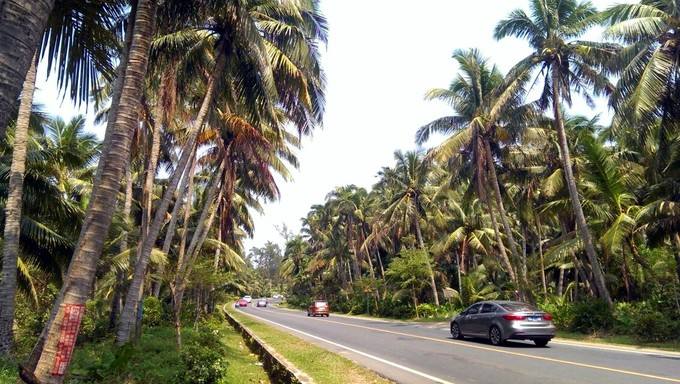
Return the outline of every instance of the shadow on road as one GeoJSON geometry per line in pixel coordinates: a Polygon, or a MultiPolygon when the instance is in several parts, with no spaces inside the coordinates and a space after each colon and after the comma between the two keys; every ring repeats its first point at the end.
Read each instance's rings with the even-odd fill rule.
{"type": "MultiPolygon", "coordinates": [[[[514,341],[507,340],[500,348],[525,349],[546,349],[550,348],[549,346],[543,347],[539,347],[530,342],[514,341]]],[[[469,342],[479,344],[483,344],[488,346],[492,346],[489,340],[481,338],[466,338],[463,340],[459,340],[460,341],[469,342]]],[[[453,340],[458,340],[450,337],[447,338],[453,340]]]]}

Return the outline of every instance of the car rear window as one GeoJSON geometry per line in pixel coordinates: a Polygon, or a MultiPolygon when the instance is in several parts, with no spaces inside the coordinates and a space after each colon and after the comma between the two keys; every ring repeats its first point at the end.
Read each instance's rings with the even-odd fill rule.
{"type": "Polygon", "coordinates": [[[506,310],[512,312],[533,311],[538,311],[538,308],[535,307],[529,304],[523,303],[503,303],[499,305],[504,308],[506,310]]]}
{"type": "Polygon", "coordinates": [[[316,302],[313,304],[317,307],[323,307],[327,306],[327,302],[319,301],[320,302],[316,302]]]}

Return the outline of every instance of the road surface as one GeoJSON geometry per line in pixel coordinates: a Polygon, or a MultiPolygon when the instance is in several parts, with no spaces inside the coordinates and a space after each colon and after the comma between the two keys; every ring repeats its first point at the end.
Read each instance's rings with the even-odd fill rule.
{"type": "Polygon", "coordinates": [[[345,317],[331,314],[329,318],[307,318],[306,313],[273,307],[263,308],[240,308],[243,313],[330,350],[341,354],[398,383],[488,384],[525,383],[554,384],[576,383],[580,384],[627,383],[633,384],[650,383],[680,383],[680,353],[637,350],[605,346],[584,345],[565,341],[552,341],[547,348],[537,348],[530,342],[509,342],[507,346],[494,347],[482,340],[455,340],[450,337],[447,323],[418,324],[345,317]]]}

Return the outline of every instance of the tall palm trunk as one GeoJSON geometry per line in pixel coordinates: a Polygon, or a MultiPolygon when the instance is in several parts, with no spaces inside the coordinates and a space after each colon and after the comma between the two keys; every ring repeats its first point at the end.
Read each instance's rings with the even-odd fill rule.
{"type": "Polygon", "coordinates": [[[15,134],[10,170],[9,187],[5,210],[5,219],[3,251],[2,276],[0,283],[0,355],[8,355],[11,351],[13,344],[13,327],[15,311],[15,300],[17,285],[17,267],[19,248],[23,187],[27,148],[27,140],[36,76],[36,62],[34,58],[27,73],[21,97],[20,106],[16,123],[15,134]]]}
{"type": "MultiPolygon", "coordinates": [[[[437,288],[435,280],[434,271],[433,267],[428,254],[428,270],[432,292],[435,303],[438,307],[440,305],[437,288]]],[[[424,242],[420,225],[419,218],[415,216],[414,223],[416,229],[416,233],[419,246],[422,251],[427,252],[424,242]]]]}
{"type": "Polygon", "coordinates": [[[545,267],[543,249],[541,227],[541,223],[538,215],[533,211],[534,216],[534,220],[536,225],[536,230],[538,238],[538,248],[540,260],[541,270],[541,277],[543,292],[544,295],[547,295],[547,285],[545,271],[545,267]]]}
{"type": "MultiPolygon", "coordinates": [[[[90,196],[97,195],[104,168],[111,144],[116,125],[116,119],[118,108],[123,90],[123,86],[129,61],[129,52],[132,42],[135,23],[133,22],[136,18],[136,12],[138,0],[134,0],[130,2],[130,12],[127,18],[132,21],[127,24],[125,42],[116,71],[116,77],[113,83],[111,98],[111,104],[109,108],[107,123],[104,139],[102,144],[92,189],[90,196]]],[[[27,378],[34,378],[33,372],[36,368],[44,347],[45,342],[52,323],[55,319],[61,306],[63,299],[63,291],[61,291],[55,300],[49,317],[28,358],[21,366],[20,375],[27,378]]],[[[78,247],[82,240],[83,235],[83,231],[81,230],[74,254],[80,251],[78,247]]],[[[90,216],[86,216],[82,224],[82,228],[89,227],[90,216]]],[[[91,198],[86,211],[89,211],[93,202],[91,198]]]]}
{"type": "MultiPolygon", "coordinates": [[[[169,255],[171,245],[174,237],[177,222],[182,204],[186,194],[187,203],[186,206],[190,213],[193,185],[193,179],[195,170],[196,160],[195,156],[194,156],[190,166],[185,173],[179,188],[179,193],[175,200],[175,204],[172,211],[170,221],[167,227],[166,234],[163,245],[162,251],[164,255],[169,255]]],[[[158,281],[154,287],[153,295],[158,298],[159,298],[162,281],[158,281]]],[[[161,276],[164,272],[164,265],[160,265],[157,273],[161,276]]],[[[188,220],[185,214],[185,223],[188,220]]]]}
{"type": "Polygon", "coordinates": [[[491,151],[489,140],[485,137],[484,142],[484,149],[489,174],[489,178],[491,183],[494,197],[504,231],[504,233],[508,240],[510,247],[510,253],[515,260],[519,259],[520,254],[507,217],[507,213],[504,206],[499,184],[498,178],[495,167],[495,163],[491,151]]]}
{"type": "Polygon", "coordinates": [[[16,111],[17,101],[31,65],[31,61],[39,47],[42,34],[44,30],[50,13],[54,5],[55,0],[5,0],[0,2],[0,84],[3,88],[0,92],[0,140],[4,139],[8,122],[12,119],[14,110],[16,111]]]}
{"type": "Polygon", "coordinates": [[[584,243],[587,256],[591,265],[593,273],[593,279],[598,297],[605,301],[608,305],[612,306],[613,304],[611,297],[607,288],[602,269],[596,253],[591,235],[586,222],[572,169],[569,148],[561,112],[560,103],[561,99],[560,92],[560,82],[559,67],[553,64],[552,71],[552,85],[553,95],[552,99],[555,128],[557,132],[561,158],[569,194],[577,225],[581,238],[584,243]]]}
{"type": "Polygon", "coordinates": [[[191,272],[193,265],[195,259],[206,238],[215,216],[214,202],[220,200],[222,196],[223,190],[221,187],[221,176],[226,160],[225,158],[221,163],[220,170],[215,174],[219,176],[213,178],[207,191],[204,205],[195,230],[192,237],[189,248],[183,258],[178,261],[177,269],[174,281],[172,285],[173,299],[173,311],[175,319],[176,341],[178,347],[181,347],[182,342],[181,335],[181,315],[183,299],[186,285],[186,279],[191,272]]]}
{"type": "Polygon", "coordinates": [[[491,203],[490,199],[487,199],[486,204],[489,215],[491,219],[496,241],[499,251],[502,263],[505,267],[509,275],[512,282],[517,286],[518,284],[518,280],[513,267],[507,254],[504,243],[503,243],[498,223],[496,219],[492,203],[491,203]]]}
{"type": "Polygon", "coordinates": [[[160,151],[160,140],[162,125],[162,121],[158,114],[163,115],[161,102],[157,102],[154,123],[152,129],[152,138],[148,161],[145,171],[145,178],[142,191],[143,197],[143,209],[141,233],[142,234],[141,238],[144,239],[148,232],[149,222],[152,212],[152,202],[153,188],[160,151]]]}
{"type": "Polygon", "coordinates": [[[137,107],[141,98],[151,39],[155,23],[156,9],[156,2],[151,0],[138,0],[134,29],[120,102],[116,115],[115,131],[111,137],[111,142],[97,192],[92,194],[90,207],[87,212],[78,245],[76,247],[61,294],[63,300],[54,319],[49,325],[49,330],[35,372],[36,378],[46,384],[61,383],[70,362],[70,348],[60,345],[62,329],[66,330],[68,326],[79,327],[81,318],[77,316],[90,296],[97,265],[111,222],[122,175],[129,161],[132,134],[138,121],[137,107]],[[63,316],[68,312],[75,315],[66,320],[63,316]],[[62,358],[56,360],[58,351],[62,358]]]}
{"type": "Polygon", "coordinates": [[[137,303],[141,298],[144,279],[150,255],[159,233],[170,203],[179,183],[180,178],[190,158],[195,150],[196,138],[207,116],[214,97],[216,83],[223,73],[226,63],[226,58],[221,44],[217,44],[219,51],[214,70],[210,75],[205,96],[196,118],[188,133],[189,138],[183,149],[180,159],[157,209],[145,240],[141,246],[141,254],[136,263],[133,278],[127,296],[116,338],[118,345],[129,342],[130,331],[134,325],[134,319],[137,303]]]}
{"type": "MultiPolygon", "coordinates": [[[[132,195],[133,181],[130,163],[126,168],[125,175],[126,185],[123,209],[123,219],[125,220],[126,228],[121,236],[119,249],[122,253],[128,249],[128,237],[129,233],[127,229],[130,224],[129,222],[131,213],[132,201],[132,195]]],[[[123,295],[125,286],[124,282],[126,277],[124,271],[117,272],[117,280],[114,289],[114,295],[112,299],[111,310],[109,318],[109,329],[112,330],[115,328],[122,306],[123,295]]]]}

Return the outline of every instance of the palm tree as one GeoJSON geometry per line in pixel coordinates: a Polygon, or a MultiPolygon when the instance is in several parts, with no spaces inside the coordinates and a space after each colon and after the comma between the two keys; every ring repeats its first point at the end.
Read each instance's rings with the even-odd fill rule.
{"type": "Polygon", "coordinates": [[[604,35],[623,42],[629,45],[620,52],[612,66],[620,76],[615,89],[609,101],[616,111],[615,125],[633,125],[637,124],[649,129],[661,118],[663,129],[668,129],[679,116],[676,101],[679,89],[678,84],[680,57],[680,39],[676,32],[677,26],[680,22],[680,6],[677,2],[668,0],[643,0],[636,4],[621,4],[613,6],[603,13],[604,23],[609,25],[604,35]]]}
{"type": "MultiPolygon", "coordinates": [[[[430,203],[430,196],[426,190],[431,169],[431,163],[423,159],[422,155],[416,152],[403,153],[397,150],[394,155],[397,163],[394,169],[384,169],[384,176],[386,181],[395,191],[389,205],[383,213],[384,220],[393,226],[407,229],[408,232],[414,230],[418,246],[424,252],[428,251],[425,245],[420,221],[425,218],[426,214],[425,206],[430,203]]],[[[432,265],[428,262],[430,284],[435,305],[439,305],[439,298],[432,265]]]]}
{"type": "MultiPolygon", "coordinates": [[[[79,311],[91,293],[91,288],[95,270],[112,220],[115,203],[123,173],[128,164],[132,132],[138,121],[136,111],[141,95],[156,12],[156,1],[138,0],[135,13],[134,32],[130,46],[121,95],[114,119],[116,123],[114,132],[110,136],[110,147],[104,149],[100,176],[94,179],[99,182],[93,192],[78,243],[70,264],[66,280],[53,309],[50,320],[46,325],[44,346],[37,345],[41,351],[35,371],[35,377],[43,383],[61,383],[64,375],[53,375],[52,370],[66,311],[79,311]]],[[[64,372],[68,366],[68,360],[63,366],[64,372]]]]}
{"type": "Polygon", "coordinates": [[[508,18],[499,22],[495,30],[495,38],[500,39],[511,36],[528,40],[534,52],[519,63],[512,71],[522,74],[541,68],[540,75],[545,76],[543,89],[537,105],[546,110],[551,101],[555,129],[557,134],[564,174],[577,226],[593,271],[597,295],[608,303],[612,303],[603,273],[583,211],[575,179],[563,120],[561,102],[570,104],[572,99],[571,94],[572,89],[584,95],[587,101],[591,102],[588,92],[591,88],[595,94],[605,94],[612,91],[612,86],[599,69],[612,57],[616,50],[615,45],[603,43],[591,43],[574,40],[583,34],[589,27],[598,23],[597,12],[590,2],[579,2],[575,0],[537,0],[530,3],[531,17],[520,9],[513,11],[508,18]]]}
{"type": "MultiPolygon", "coordinates": [[[[289,2],[267,4],[230,2],[212,10],[215,14],[207,25],[208,38],[214,40],[216,54],[214,67],[209,76],[201,107],[188,133],[189,138],[183,149],[175,171],[160,203],[146,237],[140,247],[140,253],[126,300],[117,339],[120,344],[128,340],[137,303],[141,296],[144,277],[148,260],[180,178],[191,154],[195,150],[196,138],[212,107],[218,85],[224,82],[227,74],[230,80],[222,88],[231,98],[240,101],[251,109],[250,113],[259,120],[280,121],[274,108],[277,102],[302,134],[319,122],[323,109],[323,74],[319,68],[315,39],[325,39],[325,22],[315,2],[302,6],[289,2]],[[290,34],[291,28],[297,32],[290,34]]],[[[228,116],[234,106],[225,103],[228,116]]]]}
{"type": "Polygon", "coordinates": [[[0,93],[0,139],[4,139],[7,125],[16,109],[16,102],[19,96],[33,57],[39,46],[41,37],[51,11],[56,0],[41,0],[28,2],[19,0],[12,0],[4,3],[0,11],[0,41],[4,42],[0,48],[0,81],[3,85],[4,91],[0,93]]]}
{"type": "Polygon", "coordinates": [[[12,349],[13,341],[14,312],[16,291],[17,263],[18,259],[23,186],[26,158],[28,129],[31,112],[36,73],[36,64],[33,60],[26,76],[24,91],[22,95],[16,126],[13,144],[14,148],[10,172],[9,191],[5,208],[5,223],[3,239],[3,250],[2,279],[0,279],[0,355],[8,355],[12,349]]]}
{"type": "MultiPolygon", "coordinates": [[[[472,49],[467,51],[455,50],[453,57],[459,64],[461,72],[448,89],[434,89],[429,91],[426,98],[447,101],[454,109],[456,115],[438,119],[420,128],[416,136],[416,141],[421,144],[428,140],[431,134],[435,132],[451,134],[444,142],[432,150],[431,157],[457,165],[467,160],[471,169],[473,184],[482,200],[487,201],[487,206],[496,234],[496,239],[501,257],[512,280],[516,285],[520,286],[516,273],[508,256],[499,231],[494,209],[498,211],[505,235],[509,242],[511,255],[515,261],[519,258],[518,249],[503,202],[492,145],[497,148],[501,145],[501,136],[510,137],[508,130],[517,128],[524,123],[533,112],[531,107],[521,105],[525,91],[523,87],[527,79],[526,74],[510,74],[506,80],[495,66],[490,68],[477,50],[472,49]],[[487,200],[487,184],[492,184],[493,200],[487,200]]],[[[453,165],[454,173],[458,173],[465,168],[453,165]]],[[[527,284],[524,280],[521,285],[527,284]]]]}

